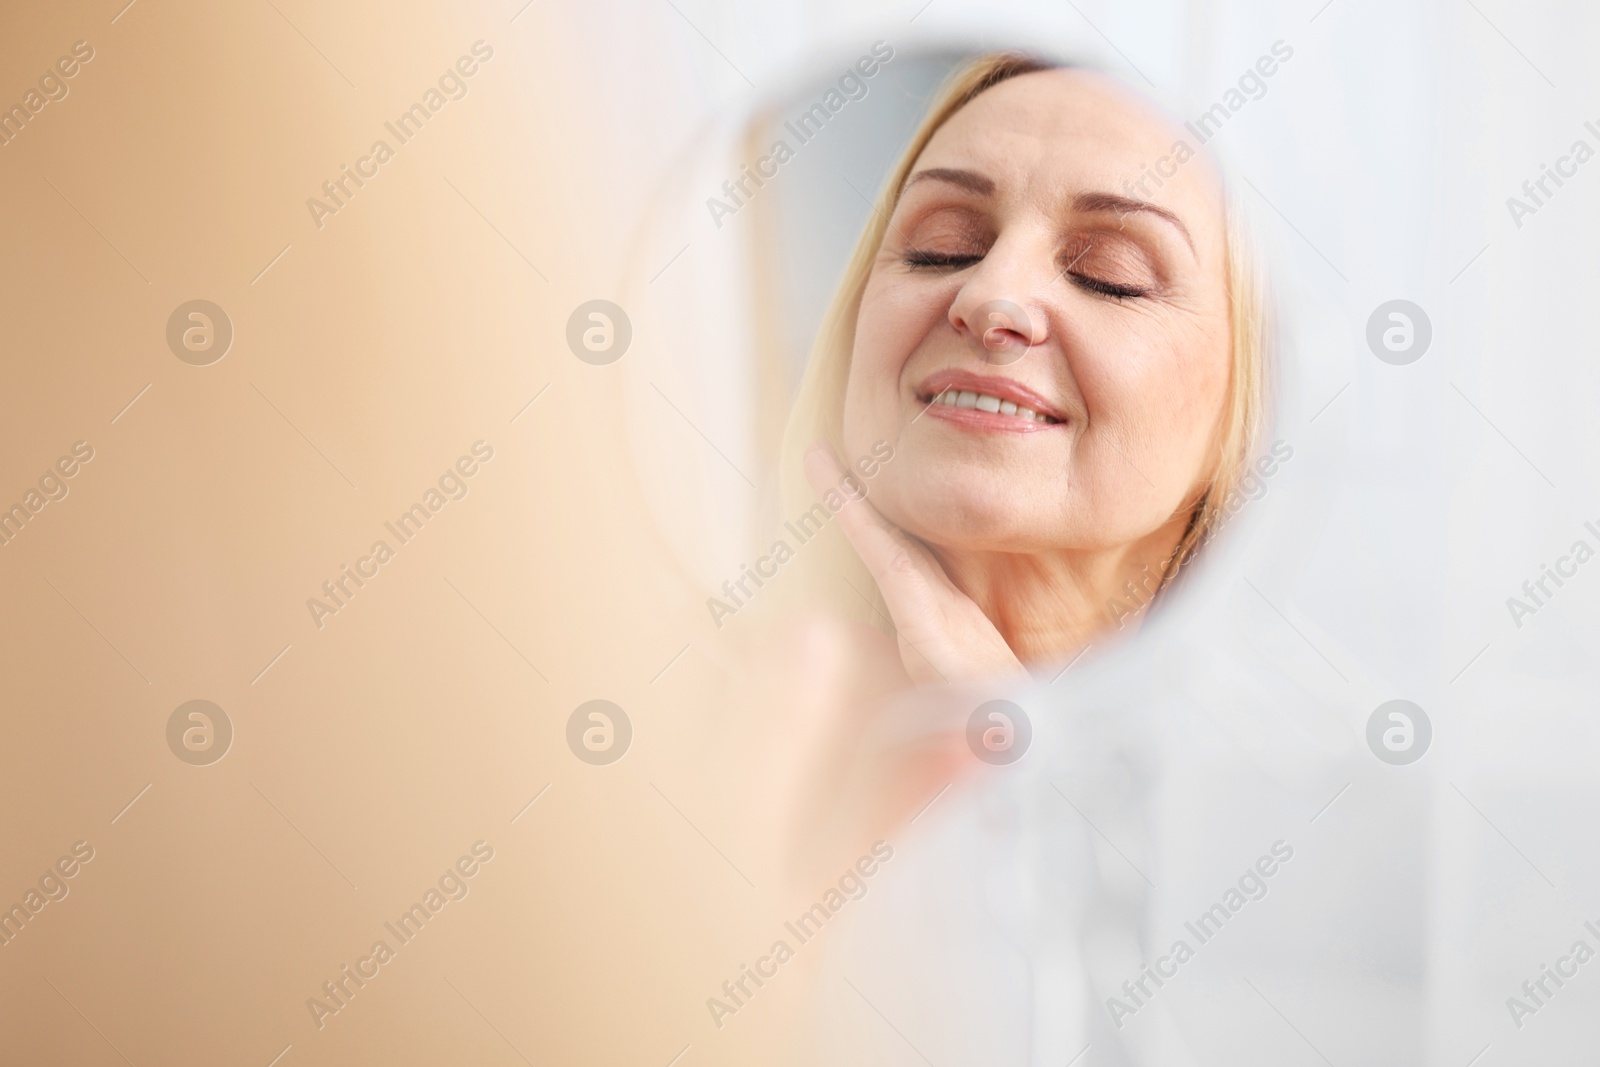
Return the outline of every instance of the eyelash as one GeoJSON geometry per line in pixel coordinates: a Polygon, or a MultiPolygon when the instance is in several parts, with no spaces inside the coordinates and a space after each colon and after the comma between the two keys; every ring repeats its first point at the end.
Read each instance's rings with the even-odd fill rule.
{"type": "Polygon", "coordinates": [[[946,268],[963,269],[980,261],[983,257],[976,255],[947,254],[914,250],[908,252],[904,259],[905,265],[914,268],[946,268]]]}
{"type": "MultiPolygon", "coordinates": [[[[979,262],[984,257],[976,255],[947,254],[914,250],[907,253],[903,260],[904,264],[913,269],[964,269],[979,262]]],[[[1147,297],[1151,290],[1105,282],[1083,275],[1072,274],[1073,283],[1087,291],[1119,301],[1147,297]]]]}
{"type": "Polygon", "coordinates": [[[1118,300],[1141,298],[1148,296],[1151,290],[1127,286],[1121,286],[1080,275],[1073,275],[1074,282],[1081,288],[1118,300]]]}

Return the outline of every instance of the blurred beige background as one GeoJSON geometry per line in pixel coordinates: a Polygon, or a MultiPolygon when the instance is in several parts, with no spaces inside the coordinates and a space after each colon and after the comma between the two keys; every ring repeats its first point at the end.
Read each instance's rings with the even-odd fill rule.
{"type": "MultiPolygon", "coordinates": [[[[1249,944],[1185,978],[1195,1061],[1241,1063],[1340,1062],[1485,1063],[1593,1047],[1593,987],[1516,1031],[1502,1001],[1572,931],[1571,899],[1593,917],[1593,591],[1577,587],[1525,629],[1506,620],[1505,598],[1597,513],[1584,476],[1598,458],[1589,320],[1599,210],[1588,174],[1522,226],[1504,201],[1591,120],[1593,12],[1578,7],[1185,0],[918,0],[345,2],[298,0],[71,0],[0,10],[0,598],[0,1062],[35,1064],[768,1064],[826,1032],[864,1062],[1071,1062],[1101,1016],[1091,951],[1109,942],[1135,960],[1141,930],[1190,914],[1278,835],[1304,851],[1249,944]],[[847,825],[856,798],[784,796],[821,728],[803,644],[754,647],[778,595],[716,630],[704,604],[779,516],[770,479],[780,420],[817,313],[922,96],[959,52],[1023,41],[1102,65],[1177,101],[1209,102],[1279,36],[1296,47],[1295,65],[1216,142],[1252,186],[1287,308],[1282,434],[1296,457],[1155,652],[1138,643],[1058,677],[1035,703],[1040,759],[945,794],[918,825],[871,888],[720,1028],[707,1009],[867,847],[844,830],[793,865],[794,828],[847,825]],[[898,49],[873,89],[732,220],[716,227],[704,201],[878,38],[898,49]],[[1362,730],[1380,700],[1414,698],[1435,716],[1434,753],[1410,772],[1368,754],[1362,730]],[[1401,296],[1427,306],[1437,334],[1426,360],[1395,368],[1367,350],[1367,316],[1401,296]],[[567,341],[573,314],[594,300],[620,304],[632,326],[627,351],[583,360],[567,341]],[[1123,711],[1157,797],[1142,810],[1092,726],[1123,711]],[[624,709],[632,736],[620,760],[583,750],[580,706],[597,699],[624,709]],[[220,307],[232,331],[227,349],[173,350],[194,300],[220,307]],[[388,528],[419,504],[429,517],[405,542],[388,528]],[[414,938],[390,930],[418,904],[429,916],[414,938]],[[427,120],[403,139],[388,128],[419,104],[427,120]],[[214,704],[230,725],[187,718],[190,701],[214,704]],[[1153,874],[1145,899],[1122,850],[1153,874]]],[[[1137,1058],[1102,1035],[1078,1067],[1137,1058]]]]}
{"type": "MultiPolygon", "coordinates": [[[[549,5],[310,4],[294,0],[221,5],[143,0],[50,5],[0,14],[0,98],[17,102],[81,40],[94,54],[0,151],[7,238],[0,255],[7,351],[0,369],[0,497],[9,508],[81,440],[94,454],[0,551],[6,739],[0,765],[0,900],[18,903],[77,841],[94,854],[0,951],[0,1024],[7,1063],[310,1063],[733,1062],[703,1007],[741,955],[769,944],[781,912],[738,868],[733,813],[706,798],[694,766],[700,732],[679,722],[716,675],[698,597],[660,550],[640,501],[620,424],[617,367],[580,363],[564,341],[568,313],[588,299],[616,299],[627,230],[584,232],[578,220],[607,216],[590,170],[605,118],[584,110],[587,65],[549,5]],[[635,740],[620,763],[589,767],[566,748],[567,716],[594,697],[625,707],[635,740]],[[205,367],[180,361],[165,341],[169,315],[195,298],[214,302],[232,322],[232,347],[205,367]],[[196,698],[223,708],[235,736],[221,761],[191,766],[168,747],[168,717],[196,698]],[[481,840],[494,855],[403,949],[387,929],[481,840]],[[494,453],[404,546],[387,529],[478,441],[494,453]],[[398,951],[320,1029],[307,1002],[382,939],[398,951]],[[478,43],[477,70],[406,144],[385,130],[478,43]],[[305,203],[382,138],[395,152],[320,228],[305,203]],[[395,554],[319,628],[306,604],[382,538],[395,554]]],[[[634,319],[631,358],[650,357],[649,322],[634,319]]]]}

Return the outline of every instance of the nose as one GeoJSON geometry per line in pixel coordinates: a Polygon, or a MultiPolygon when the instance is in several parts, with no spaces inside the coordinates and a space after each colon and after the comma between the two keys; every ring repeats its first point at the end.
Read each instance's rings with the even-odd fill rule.
{"type": "Polygon", "coordinates": [[[1044,291],[1053,277],[1050,255],[1030,256],[1026,250],[1017,248],[1001,249],[998,244],[992,248],[953,300],[947,318],[957,333],[970,340],[985,362],[1002,365],[1016,362],[1033,347],[1045,342],[1049,336],[1044,291]]]}

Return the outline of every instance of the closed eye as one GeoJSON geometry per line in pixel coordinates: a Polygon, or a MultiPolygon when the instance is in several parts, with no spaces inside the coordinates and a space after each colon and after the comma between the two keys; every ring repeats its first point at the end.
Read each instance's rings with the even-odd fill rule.
{"type": "Polygon", "coordinates": [[[1083,275],[1073,274],[1073,283],[1082,289],[1119,300],[1149,296],[1150,290],[1142,288],[1115,284],[1083,275]]]}
{"type": "Polygon", "coordinates": [[[1127,242],[1108,235],[1081,234],[1073,236],[1067,250],[1078,249],[1062,269],[1062,273],[1069,276],[1073,284],[1082,290],[1118,301],[1146,297],[1157,290],[1153,284],[1139,284],[1139,279],[1151,275],[1151,270],[1140,250],[1130,247],[1127,242]],[[1129,278],[1123,282],[1109,280],[1108,276],[1129,278]]]}
{"type": "Polygon", "coordinates": [[[957,254],[912,250],[907,252],[903,260],[905,265],[914,269],[961,270],[982,261],[983,256],[978,254],[957,254]]]}
{"type": "MultiPolygon", "coordinates": [[[[904,264],[913,269],[947,271],[960,271],[976,264],[984,258],[981,254],[961,253],[947,253],[918,250],[907,251],[903,259],[904,264]]],[[[1114,283],[1076,272],[1070,272],[1071,282],[1082,290],[1117,300],[1136,299],[1148,296],[1152,290],[1148,288],[1114,283]]]]}

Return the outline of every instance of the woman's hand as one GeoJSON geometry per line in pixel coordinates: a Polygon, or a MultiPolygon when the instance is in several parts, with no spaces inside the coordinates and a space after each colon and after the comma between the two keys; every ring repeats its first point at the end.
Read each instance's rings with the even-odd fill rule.
{"type": "Polygon", "coordinates": [[[969,750],[964,728],[972,707],[993,695],[955,686],[909,691],[894,640],[873,625],[814,615],[785,627],[756,648],[735,677],[728,705],[741,711],[728,715],[716,735],[728,756],[712,762],[736,775],[720,791],[740,797],[741,841],[737,851],[759,885],[775,884],[808,895],[882,839],[894,841],[903,828],[947,786],[984,767],[969,750]]]}
{"type": "MultiPolygon", "coordinates": [[[[837,516],[844,533],[873,576],[888,606],[905,670],[915,683],[925,685],[1011,677],[1028,678],[1025,670],[1000,633],[975,602],[952,583],[928,547],[887,521],[867,499],[851,499],[837,516]]],[[[846,473],[828,444],[818,441],[805,455],[805,470],[809,482],[819,494],[838,488],[846,473]]]]}

